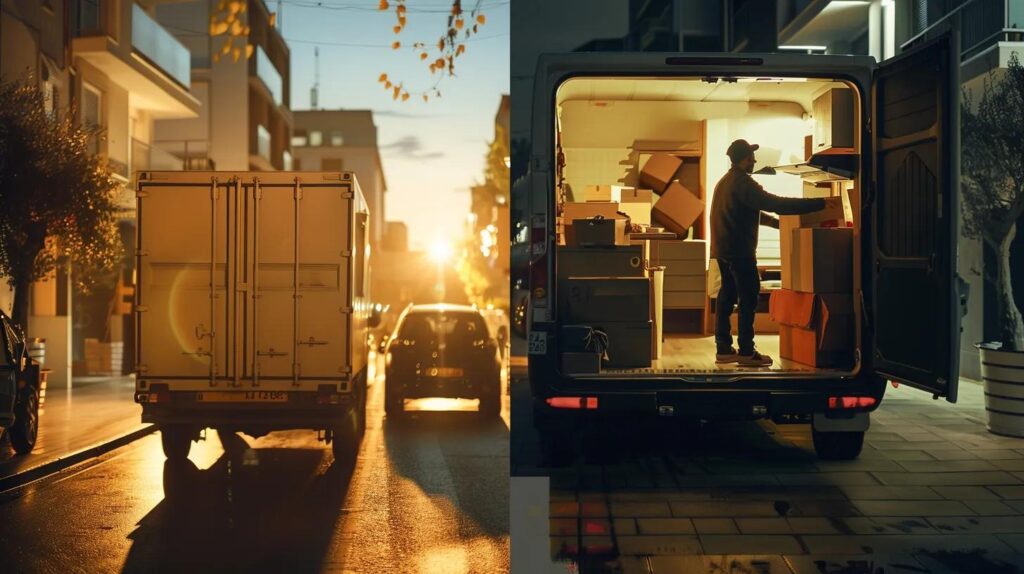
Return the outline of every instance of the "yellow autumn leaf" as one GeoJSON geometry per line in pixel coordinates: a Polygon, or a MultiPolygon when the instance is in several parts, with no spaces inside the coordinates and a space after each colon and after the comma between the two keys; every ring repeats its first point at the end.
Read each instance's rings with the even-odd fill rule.
{"type": "Polygon", "coordinates": [[[277,19],[277,13],[271,13],[270,15],[269,22],[269,26],[273,28],[274,27],[276,27],[277,19]]]}
{"type": "Polygon", "coordinates": [[[404,4],[400,4],[396,9],[397,14],[401,15],[405,13],[406,11],[406,7],[404,4]]]}
{"type": "Polygon", "coordinates": [[[243,26],[239,20],[235,20],[231,25],[230,29],[233,36],[237,36],[241,34],[243,30],[243,26]]]}
{"type": "Polygon", "coordinates": [[[443,37],[439,40],[438,45],[438,49],[439,51],[443,51],[444,49],[445,42],[443,37]]]}
{"type": "Polygon", "coordinates": [[[427,94],[423,94],[422,97],[424,102],[428,102],[429,97],[428,96],[427,94]]]}
{"type": "Polygon", "coordinates": [[[402,27],[399,25],[397,25],[393,27],[393,32],[396,34],[400,33],[402,31],[402,27]]]}
{"type": "Polygon", "coordinates": [[[393,85],[390,81],[386,81],[385,84],[385,89],[391,89],[392,85],[393,85]]]}
{"type": "Polygon", "coordinates": [[[396,50],[400,48],[402,46],[401,45],[400,41],[396,41],[392,43],[392,49],[396,50]]]}
{"type": "Polygon", "coordinates": [[[428,58],[428,54],[426,52],[422,52],[420,55],[420,59],[422,60],[426,60],[428,58]]]}
{"type": "Polygon", "coordinates": [[[241,49],[237,47],[232,50],[232,57],[234,62],[238,62],[241,56],[241,49]]]}
{"type": "Polygon", "coordinates": [[[439,68],[443,68],[445,64],[445,62],[443,58],[439,58],[435,61],[434,65],[439,68]]]}
{"type": "Polygon", "coordinates": [[[388,80],[388,75],[385,73],[383,73],[379,76],[378,81],[379,82],[384,82],[388,80]]]}
{"type": "Polygon", "coordinates": [[[212,59],[214,63],[215,63],[219,62],[220,58],[220,53],[216,52],[215,51],[212,55],[212,59]]]}
{"type": "Polygon", "coordinates": [[[380,11],[387,10],[389,7],[389,2],[386,0],[380,0],[380,2],[378,8],[380,11]]]}
{"type": "Polygon", "coordinates": [[[251,58],[254,51],[254,45],[251,44],[247,44],[246,49],[246,57],[247,59],[251,58]]]}
{"type": "Polygon", "coordinates": [[[476,18],[477,23],[481,24],[482,25],[486,23],[486,18],[484,14],[478,14],[476,18]]]}
{"type": "Polygon", "coordinates": [[[231,42],[227,39],[225,39],[225,40],[221,53],[225,55],[229,54],[231,50],[231,42]]]}
{"type": "Polygon", "coordinates": [[[401,96],[402,101],[406,101],[409,99],[410,95],[408,92],[404,92],[401,96]]]}
{"type": "Polygon", "coordinates": [[[235,14],[242,11],[243,6],[244,2],[237,0],[230,2],[229,6],[231,14],[235,14]]]}
{"type": "Polygon", "coordinates": [[[464,53],[466,49],[465,45],[464,44],[460,44],[457,49],[456,51],[456,55],[460,55],[464,53]]]}
{"type": "Polygon", "coordinates": [[[397,99],[399,96],[401,92],[401,88],[399,86],[395,86],[393,89],[393,99],[397,99]]]}
{"type": "Polygon", "coordinates": [[[460,18],[455,21],[455,26],[456,28],[461,30],[464,26],[464,20],[460,18]]]}
{"type": "Polygon", "coordinates": [[[228,27],[228,22],[213,22],[210,26],[210,34],[213,36],[217,36],[222,34],[227,31],[228,27]]]}

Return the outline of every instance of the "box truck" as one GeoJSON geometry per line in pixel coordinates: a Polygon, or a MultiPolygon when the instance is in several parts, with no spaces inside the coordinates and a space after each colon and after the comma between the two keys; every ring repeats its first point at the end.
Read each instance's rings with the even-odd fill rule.
{"type": "Polygon", "coordinates": [[[367,330],[379,319],[369,302],[368,210],[355,175],[349,172],[153,172],[138,175],[135,316],[136,401],[142,405],[142,421],[158,424],[166,457],[183,459],[206,427],[258,436],[284,429],[311,429],[332,446],[336,458],[353,457],[365,428],[368,352],[367,330]]]}
{"type": "MultiPolygon", "coordinates": [[[[872,57],[787,54],[726,54],[578,53],[540,56],[535,79],[529,172],[515,184],[526,198],[530,245],[528,362],[535,425],[547,447],[562,445],[577,418],[649,413],[676,417],[771,419],[779,423],[812,423],[816,452],[826,458],[855,458],[860,452],[870,412],[879,406],[888,381],[897,381],[954,402],[957,393],[960,320],[966,301],[966,284],[957,276],[958,198],[959,51],[957,37],[948,33],[879,64],[872,57]],[[669,295],[667,284],[678,279],[669,265],[659,309],[681,301],[706,313],[690,333],[672,333],[665,323],[663,345],[654,345],[649,366],[617,368],[613,356],[599,372],[568,372],[564,354],[582,351],[581,342],[567,340],[567,333],[579,333],[579,324],[594,326],[606,335],[609,355],[623,347],[626,322],[609,310],[613,285],[588,268],[613,269],[599,260],[620,247],[591,250],[590,265],[568,269],[575,247],[564,245],[566,204],[584,201],[584,187],[598,183],[646,188],[641,177],[645,158],[661,153],[675,156],[683,168],[672,176],[708,206],[715,182],[730,168],[725,153],[730,141],[741,138],[760,144],[758,165],[781,166],[775,175],[755,175],[771,193],[785,187],[795,196],[837,180],[850,208],[848,253],[835,254],[851,266],[830,303],[849,329],[841,360],[822,367],[779,358],[779,333],[757,334],[757,345],[777,358],[770,369],[715,364],[715,344],[707,317],[712,311],[714,285],[703,285],[704,269],[711,284],[715,261],[703,255],[704,265],[686,290],[669,295]]],[[[763,271],[779,265],[779,232],[762,228],[757,261],[763,271]]],[[[706,210],[688,229],[692,242],[673,245],[703,247],[709,223],[706,210]]],[[[667,252],[666,243],[647,242],[644,253],[667,252]]],[[[638,309],[634,332],[651,332],[638,309]]],[[[639,267],[629,280],[653,275],[639,267]]]]}

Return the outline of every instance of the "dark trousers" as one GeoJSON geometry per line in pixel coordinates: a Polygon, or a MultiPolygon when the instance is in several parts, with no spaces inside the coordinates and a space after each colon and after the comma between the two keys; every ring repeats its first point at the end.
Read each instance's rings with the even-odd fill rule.
{"type": "Polygon", "coordinates": [[[716,303],[716,321],[715,338],[718,351],[725,351],[731,348],[732,342],[730,318],[738,302],[738,350],[741,355],[750,355],[754,349],[754,330],[753,326],[760,287],[760,279],[756,265],[756,260],[752,258],[717,258],[721,276],[721,286],[716,303]]]}

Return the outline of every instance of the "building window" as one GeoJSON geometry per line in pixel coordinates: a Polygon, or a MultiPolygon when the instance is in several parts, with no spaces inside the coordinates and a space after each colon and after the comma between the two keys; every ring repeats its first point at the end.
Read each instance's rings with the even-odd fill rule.
{"type": "Polygon", "coordinates": [[[322,132],[315,130],[309,132],[309,142],[308,142],[310,146],[322,146],[322,132]]]}
{"type": "Polygon", "coordinates": [[[327,157],[321,159],[321,170],[324,171],[340,172],[343,168],[343,162],[341,158],[325,158],[327,157]]]}
{"type": "Polygon", "coordinates": [[[285,150],[282,154],[283,164],[283,171],[290,171],[294,169],[293,164],[293,159],[292,155],[289,151],[285,150]]]}
{"type": "Polygon", "coordinates": [[[256,50],[256,74],[269,90],[273,99],[274,103],[279,105],[282,103],[283,87],[282,77],[266,53],[261,46],[257,45],[256,50]]]}
{"type": "Polygon", "coordinates": [[[262,125],[257,125],[257,154],[267,160],[271,162],[271,136],[269,131],[262,125]]]}
{"type": "Polygon", "coordinates": [[[81,121],[82,126],[88,129],[97,130],[90,139],[89,144],[89,151],[94,154],[99,153],[100,149],[99,143],[101,135],[99,132],[104,127],[103,100],[103,95],[101,91],[86,83],[82,83],[81,121]]]}
{"type": "Polygon", "coordinates": [[[295,130],[292,138],[291,139],[291,143],[292,147],[303,147],[308,145],[308,138],[307,134],[305,130],[295,130]]]}
{"type": "Polygon", "coordinates": [[[332,131],[330,134],[330,145],[334,147],[341,147],[344,143],[344,139],[342,133],[337,131],[332,131]]]}

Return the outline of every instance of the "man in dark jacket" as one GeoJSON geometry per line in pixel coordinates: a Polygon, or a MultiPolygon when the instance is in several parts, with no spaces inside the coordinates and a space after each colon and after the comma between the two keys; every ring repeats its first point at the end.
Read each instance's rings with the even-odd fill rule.
{"type": "Polygon", "coordinates": [[[727,151],[733,165],[715,187],[710,216],[711,258],[717,259],[721,276],[721,285],[716,304],[716,363],[737,363],[741,366],[766,367],[772,364],[772,358],[755,350],[753,326],[760,287],[760,279],[756,264],[756,250],[759,224],[778,228],[778,219],[763,212],[785,215],[803,214],[825,209],[825,199],[784,198],[769,193],[750,176],[756,163],[754,152],[760,147],[741,139],[732,142],[727,151]],[[730,317],[738,300],[738,352],[732,345],[730,317]]]}

